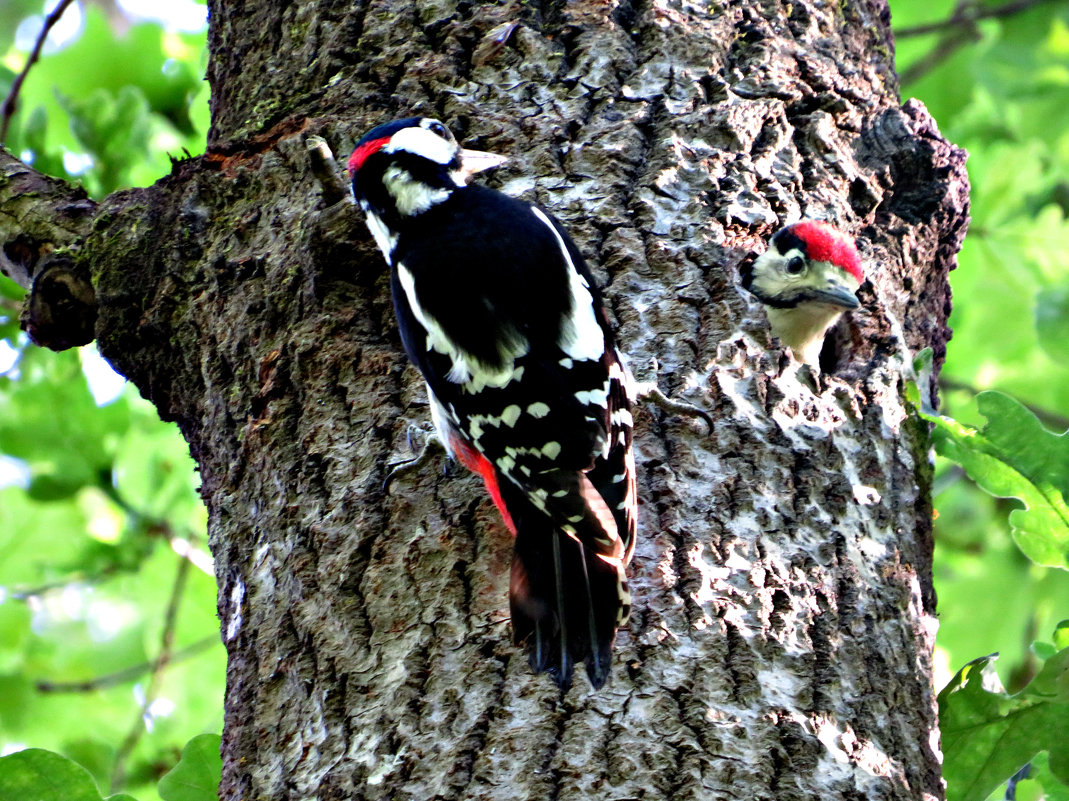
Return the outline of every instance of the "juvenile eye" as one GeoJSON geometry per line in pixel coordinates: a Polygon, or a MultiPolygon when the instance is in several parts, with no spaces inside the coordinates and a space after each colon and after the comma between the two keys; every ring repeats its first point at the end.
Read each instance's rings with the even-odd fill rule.
{"type": "Polygon", "coordinates": [[[787,272],[793,275],[798,275],[805,271],[805,260],[798,256],[792,258],[787,262],[786,269],[787,272]]]}

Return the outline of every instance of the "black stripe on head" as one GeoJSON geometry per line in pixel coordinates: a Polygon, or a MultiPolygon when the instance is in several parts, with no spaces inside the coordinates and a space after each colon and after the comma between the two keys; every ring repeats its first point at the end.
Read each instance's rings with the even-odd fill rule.
{"type": "Polygon", "coordinates": [[[790,225],[780,230],[773,236],[771,241],[777,250],[781,255],[785,255],[791,251],[797,249],[804,255],[808,257],[806,241],[794,233],[794,225],[790,225]]]}
{"type": "Polygon", "coordinates": [[[769,295],[761,291],[756,287],[750,287],[749,290],[755,296],[765,305],[773,308],[782,309],[788,309],[797,307],[798,305],[811,299],[810,293],[807,289],[801,288],[795,289],[789,292],[778,295],[769,295]]]}
{"type": "Polygon", "coordinates": [[[399,151],[388,155],[389,163],[405,170],[414,179],[431,187],[453,189],[456,184],[451,175],[455,171],[461,168],[461,159],[458,151],[450,162],[442,164],[421,156],[404,151],[399,151]]]}
{"type": "Polygon", "coordinates": [[[754,252],[749,252],[743,259],[738,266],[740,281],[740,285],[746,290],[751,291],[753,276],[753,269],[757,256],[754,252]]]}

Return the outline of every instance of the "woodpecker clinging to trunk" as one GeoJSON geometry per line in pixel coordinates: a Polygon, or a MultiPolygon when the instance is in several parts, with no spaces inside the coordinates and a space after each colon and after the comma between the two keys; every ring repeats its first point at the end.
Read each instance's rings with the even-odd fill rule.
{"type": "Polygon", "coordinates": [[[376,127],[362,138],[348,162],[354,194],[391,269],[393,301],[405,350],[426,380],[434,424],[448,451],[481,477],[515,539],[509,598],[515,640],[526,644],[534,671],[547,670],[564,689],[570,684],[574,662],[584,661],[591,684],[598,689],[608,678],[615,630],[627,621],[631,605],[625,570],[634,548],[637,505],[632,437],[633,383],[608,326],[596,284],[566,230],[546,211],[483,186],[465,184],[471,174],[506,161],[502,156],[461,149],[443,123],[429,118],[408,118],[376,127]]]}
{"type": "Polygon", "coordinates": [[[784,227],[772,237],[768,249],[751,264],[743,268],[741,285],[764,304],[773,334],[789,347],[799,361],[817,366],[825,334],[845,310],[856,309],[859,303],[855,294],[864,278],[858,253],[853,240],[827,223],[804,220],[784,227]]]}

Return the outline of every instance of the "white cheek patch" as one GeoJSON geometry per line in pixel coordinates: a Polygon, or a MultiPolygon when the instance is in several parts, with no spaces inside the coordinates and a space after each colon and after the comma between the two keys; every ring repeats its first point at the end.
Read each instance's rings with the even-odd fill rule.
{"type": "Polygon", "coordinates": [[[432,188],[414,178],[405,170],[395,165],[386,169],[383,175],[383,184],[394,201],[398,212],[404,216],[412,216],[423,212],[435,205],[448,199],[450,195],[449,190],[432,188]]]}
{"type": "Polygon", "coordinates": [[[595,316],[593,299],[586,281],[576,270],[563,240],[556,228],[540,209],[532,207],[532,211],[547,227],[556,239],[569,272],[569,284],[572,306],[571,315],[563,320],[561,336],[558,345],[570,358],[581,361],[600,359],[604,352],[604,335],[595,316]]]}
{"type": "Polygon", "coordinates": [[[450,163],[456,155],[456,145],[447,141],[441,137],[424,128],[418,127],[408,127],[401,130],[392,136],[388,144],[383,147],[383,151],[387,153],[394,153],[404,151],[430,160],[443,165],[450,163]]]}
{"type": "Polygon", "coordinates": [[[787,263],[787,259],[771,248],[755,260],[752,267],[752,286],[767,296],[775,296],[786,290],[790,286],[798,281],[797,277],[788,276],[782,267],[787,263]]]}

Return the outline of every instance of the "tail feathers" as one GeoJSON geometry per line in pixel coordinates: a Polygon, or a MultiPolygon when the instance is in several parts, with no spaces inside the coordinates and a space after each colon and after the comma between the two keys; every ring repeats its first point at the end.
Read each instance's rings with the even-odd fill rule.
{"type": "Polygon", "coordinates": [[[547,671],[563,690],[570,686],[575,663],[585,662],[588,678],[595,689],[603,687],[610,673],[612,647],[618,622],[626,618],[627,592],[622,563],[615,557],[600,555],[590,544],[552,524],[548,517],[540,515],[541,519],[526,517],[519,525],[511,571],[510,602],[514,641],[526,644],[530,665],[535,672],[547,671]]]}

